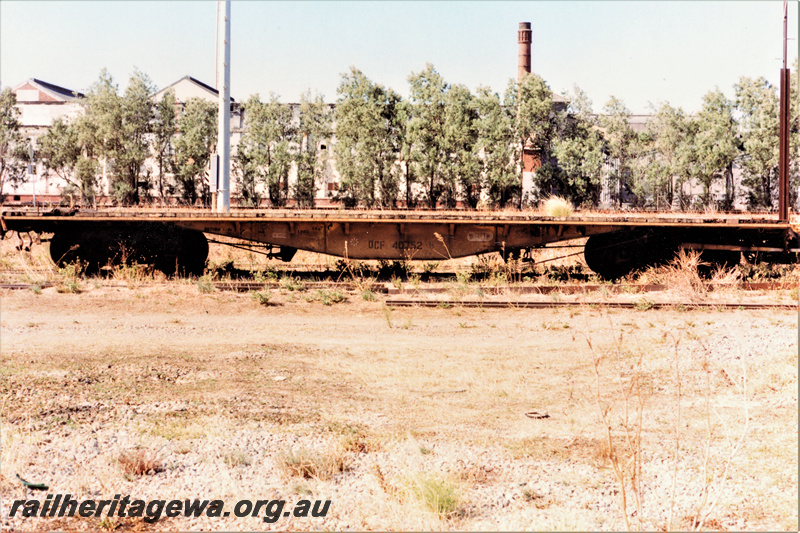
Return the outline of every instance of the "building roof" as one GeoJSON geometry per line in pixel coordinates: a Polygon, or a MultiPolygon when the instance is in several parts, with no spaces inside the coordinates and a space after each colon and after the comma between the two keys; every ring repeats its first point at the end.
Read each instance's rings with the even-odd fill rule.
{"type": "MultiPolygon", "coordinates": [[[[219,91],[215,88],[191,76],[186,75],[175,82],[167,86],[155,93],[156,99],[160,99],[158,98],[169,89],[174,87],[184,81],[188,81],[198,86],[212,94],[216,97],[220,96],[219,95],[219,91]]],[[[230,99],[233,104],[236,100],[232,97],[230,99]]]]}
{"type": "Polygon", "coordinates": [[[34,78],[31,80],[45,88],[64,96],[71,97],[75,97],[82,98],[86,96],[83,93],[75,91],[53,84],[34,78]]]}
{"type": "Polygon", "coordinates": [[[39,96],[34,100],[29,100],[32,102],[50,102],[69,101],[78,98],[82,98],[85,96],[83,93],[69,89],[35,78],[31,78],[14,87],[13,92],[24,90],[31,91],[36,90],[40,91],[39,96]]]}

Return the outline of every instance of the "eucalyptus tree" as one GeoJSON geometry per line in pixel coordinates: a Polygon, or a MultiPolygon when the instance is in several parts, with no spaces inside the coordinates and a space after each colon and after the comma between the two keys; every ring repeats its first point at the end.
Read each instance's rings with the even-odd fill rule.
{"type": "Polygon", "coordinates": [[[252,96],[244,103],[245,123],[246,127],[238,148],[237,159],[242,169],[244,185],[243,190],[250,194],[252,200],[257,200],[255,185],[259,182],[265,182],[271,204],[278,207],[286,205],[289,193],[289,178],[293,157],[290,146],[297,141],[297,129],[293,123],[292,110],[289,106],[280,102],[280,98],[271,92],[269,102],[262,102],[258,94],[252,96]]]}
{"type": "Polygon", "coordinates": [[[127,185],[128,193],[120,197],[125,203],[138,203],[141,197],[149,194],[150,185],[147,180],[142,180],[145,161],[150,157],[150,134],[155,116],[151,98],[155,91],[155,87],[147,75],[136,69],[130,78],[125,91],[121,99],[121,150],[116,154],[117,166],[122,178],[121,182],[127,185]]]}
{"type": "Polygon", "coordinates": [[[722,206],[726,209],[732,209],[735,197],[735,192],[733,180],[733,164],[740,153],[736,122],[733,113],[733,103],[716,87],[704,95],[702,108],[696,117],[697,131],[694,141],[697,159],[697,179],[703,190],[699,199],[702,206],[711,205],[713,200],[710,191],[715,182],[723,181],[725,191],[722,206]]]}
{"type": "Polygon", "coordinates": [[[515,107],[513,102],[503,105],[499,95],[493,92],[487,87],[478,87],[475,102],[478,116],[476,121],[477,135],[477,146],[480,156],[483,186],[487,199],[492,206],[505,206],[519,191],[520,184],[517,169],[517,143],[515,126],[515,107]]]}
{"type": "Polygon", "coordinates": [[[211,102],[193,96],[186,101],[177,123],[179,134],[174,141],[176,164],[176,177],[183,200],[194,205],[199,199],[206,205],[210,200],[210,191],[206,172],[217,137],[217,106],[211,102]]]}
{"type": "Polygon", "coordinates": [[[119,164],[119,159],[124,149],[122,99],[118,92],[118,88],[109,72],[103,68],[98,79],[91,85],[82,102],[84,114],[79,117],[75,124],[78,134],[78,142],[82,148],[83,157],[93,160],[94,164],[82,163],[83,181],[91,181],[87,171],[94,169],[108,179],[108,185],[117,203],[125,203],[129,201],[134,191],[125,180],[124,173],[119,164]]]}
{"type": "Polygon", "coordinates": [[[409,124],[409,140],[411,144],[411,158],[415,166],[418,179],[425,184],[425,199],[429,208],[434,208],[447,187],[443,180],[443,166],[446,160],[445,133],[445,125],[447,102],[446,94],[449,86],[429,62],[423,71],[409,75],[410,91],[411,117],[409,124]]]}
{"type": "Polygon", "coordinates": [[[680,108],[675,108],[665,101],[655,112],[647,125],[646,144],[646,151],[655,156],[647,159],[648,168],[644,179],[632,185],[635,193],[643,198],[650,197],[657,208],[672,206],[677,199],[682,210],[688,208],[691,200],[689,191],[695,172],[695,160],[694,141],[696,125],[680,108]]]}
{"type": "Polygon", "coordinates": [[[4,192],[6,184],[17,185],[24,181],[27,161],[27,148],[20,132],[20,112],[16,105],[16,96],[10,88],[5,88],[0,95],[0,200],[4,192]]]}
{"type": "Polygon", "coordinates": [[[46,171],[52,172],[66,183],[65,195],[69,196],[76,191],[79,191],[82,202],[91,202],[95,197],[97,182],[97,163],[82,153],[82,147],[79,142],[79,134],[77,126],[59,117],[53,121],[49,128],[38,140],[38,152],[46,171]]]}
{"type": "Polygon", "coordinates": [[[171,157],[173,139],[177,132],[177,108],[174,90],[169,89],[164,94],[159,102],[155,106],[153,126],[153,138],[152,149],[158,164],[158,193],[161,198],[172,192],[168,183],[165,188],[164,179],[164,174],[174,172],[174,163],[171,157]]]}
{"type": "Polygon", "coordinates": [[[335,152],[337,167],[341,177],[341,186],[337,198],[350,208],[360,203],[368,207],[378,204],[387,207],[395,205],[399,190],[399,170],[395,163],[401,149],[401,133],[398,121],[398,115],[401,99],[397,93],[373,82],[354,66],[349,73],[343,74],[337,92],[338,96],[335,114],[336,134],[335,152]]]}
{"type": "Polygon", "coordinates": [[[151,98],[155,88],[147,75],[136,69],[132,74],[125,92],[120,94],[112,76],[106,69],[102,69],[99,78],[90,88],[83,100],[84,114],[75,124],[78,130],[79,144],[84,148],[84,156],[96,161],[93,165],[83,164],[83,168],[98,168],[102,162],[103,174],[108,178],[112,195],[117,203],[128,204],[139,202],[141,188],[146,196],[149,185],[142,177],[145,162],[150,155],[149,140],[154,113],[151,98]]]}
{"type": "Polygon", "coordinates": [[[395,107],[395,115],[394,119],[398,154],[398,163],[397,172],[401,175],[404,188],[404,200],[406,208],[411,208],[415,206],[417,201],[413,191],[414,185],[417,181],[414,165],[411,160],[412,156],[412,142],[409,125],[412,115],[412,108],[410,103],[406,100],[400,100],[395,107]]]}
{"type": "Polygon", "coordinates": [[[592,104],[587,95],[579,87],[574,86],[567,108],[559,117],[558,132],[553,141],[553,153],[563,171],[562,176],[561,193],[576,205],[593,206],[597,204],[600,198],[603,169],[605,158],[603,151],[603,140],[592,113],[592,104]]]}
{"type": "Polygon", "coordinates": [[[612,96],[603,109],[603,115],[600,119],[600,125],[603,130],[603,136],[605,143],[605,147],[611,166],[608,178],[610,187],[617,190],[611,193],[616,202],[621,203],[624,198],[626,189],[631,190],[636,186],[632,183],[635,174],[634,164],[638,155],[637,136],[629,124],[630,112],[622,100],[612,96]]]}
{"type": "Polygon", "coordinates": [[[778,97],[776,88],[763,77],[756,79],[743,76],[735,86],[736,109],[739,115],[739,134],[741,138],[744,154],[740,161],[744,171],[742,183],[747,189],[749,207],[753,209],[770,209],[773,205],[773,197],[777,184],[778,152],[778,97]]]}
{"type": "Polygon", "coordinates": [[[305,207],[313,207],[316,193],[318,179],[326,170],[328,163],[327,150],[319,150],[319,146],[323,143],[327,146],[331,135],[331,116],[329,106],[324,103],[322,96],[318,94],[312,97],[309,90],[300,97],[298,137],[300,144],[300,149],[297,155],[297,179],[294,189],[294,195],[298,205],[305,207]]]}
{"type": "Polygon", "coordinates": [[[480,198],[481,187],[480,178],[481,166],[478,156],[478,108],[474,97],[466,86],[458,84],[450,87],[446,94],[446,104],[444,122],[444,150],[446,159],[442,169],[443,183],[443,201],[446,206],[455,207],[457,200],[462,199],[468,207],[475,208],[480,198]]]}

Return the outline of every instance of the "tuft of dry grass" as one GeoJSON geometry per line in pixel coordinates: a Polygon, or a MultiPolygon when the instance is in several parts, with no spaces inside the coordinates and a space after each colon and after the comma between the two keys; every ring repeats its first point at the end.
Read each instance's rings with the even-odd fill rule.
{"type": "Polygon", "coordinates": [[[145,475],[153,475],[164,471],[163,463],[152,453],[140,449],[127,452],[122,452],[117,459],[125,475],[139,477],[145,475]]]}
{"type": "Polygon", "coordinates": [[[674,289],[689,301],[695,303],[703,300],[707,293],[706,286],[700,274],[699,267],[707,265],[701,261],[701,255],[699,251],[681,249],[673,260],[666,265],[654,269],[652,274],[656,282],[664,285],[669,289],[674,289]]]}
{"type": "Polygon", "coordinates": [[[547,216],[554,217],[570,217],[574,212],[574,207],[567,199],[555,196],[551,196],[542,202],[539,207],[540,211],[547,216]]]}
{"type": "Polygon", "coordinates": [[[330,450],[326,452],[319,452],[300,448],[278,454],[275,459],[280,470],[291,476],[310,479],[327,480],[340,473],[346,472],[351,466],[351,460],[344,449],[340,448],[330,450]]]}
{"type": "Polygon", "coordinates": [[[429,511],[443,518],[454,516],[459,513],[463,500],[461,486],[454,480],[439,474],[433,474],[420,472],[415,475],[406,477],[404,485],[405,492],[429,511]]]}

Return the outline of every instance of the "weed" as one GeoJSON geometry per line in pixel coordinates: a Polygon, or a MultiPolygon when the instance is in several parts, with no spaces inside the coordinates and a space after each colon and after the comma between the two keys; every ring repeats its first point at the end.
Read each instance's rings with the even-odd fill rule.
{"type": "Polygon", "coordinates": [[[294,291],[301,291],[305,289],[305,285],[299,278],[295,278],[291,276],[286,276],[281,279],[280,283],[280,287],[291,292],[294,291]]]}
{"type": "Polygon", "coordinates": [[[668,288],[676,290],[691,302],[702,300],[706,294],[705,285],[698,269],[707,265],[700,260],[701,255],[698,251],[681,249],[676,257],[669,264],[655,269],[653,273],[656,281],[664,285],[668,288]]]}
{"type": "Polygon", "coordinates": [[[275,305],[270,302],[271,296],[270,291],[267,290],[259,292],[251,292],[251,298],[259,304],[264,306],[275,305]]]}
{"type": "Polygon", "coordinates": [[[163,463],[156,458],[154,454],[149,453],[144,450],[136,450],[129,452],[124,452],[120,454],[117,460],[126,476],[134,476],[153,475],[164,471],[163,463]]]}
{"type": "Polygon", "coordinates": [[[374,292],[370,289],[364,289],[361,293],[361,298],[366,301],[376,301],[377,299],[374,292]]]}
{"type": "Polygon", "coordinates": [[[197,284],[198,290],[202,293],[209,293],[214,292],[215,288],[212,280],[212,276],[208,274],[202,276],[198,279],[197,284]]]}
{"type": "Polygon", "coordinates": [[[348,427],[342,436],[340,441],[340,445],[343,450],[347,452],[358,453],[368,453],[380,451],[384,448],[376,438],[368,436],[362,429],[348,427]]]}
{"type": "Polygon", "coordinates": [[[245,453],[239,450],[236,450],[223,455],[222,460],[228,467],[233,468],[241,466],[248,466],[251,464],[251,460],[249,456],[245,453]]]}
{"type": "Polygon", "coordinates": [[[149,265],[132,264],[130,265],[123,264],[110,267],[110,273],[112,278],[116,281],[123,282],[127,284],[129,288],[135,288],[147,281],[152,281],[154,278],[154,269],[149,265]]]}
{"type": "Polygon", "coordinates": [[[56,287],[56,291],[60,293],[69,293],[78,294],[82,292],[81,284],[76,281],[66,280],[60,285],[56,287]]]}
{"type": "Polygon", "coordinates": [[[278,454],[276,458],[277,464],[280,469],[289,475],[303,478],[325,480],[332,478],[336,474],[349,470],[351,461],[342,448],[324,453],[312,451],[303,448],[278,454]]]}
{"type": "Polygon", "coordinates": [[[442,476],[423,473],[419,473],[415,476],[406,480],[407,491],[428,510],[442,517],[452,516],[458,512],[462,500],[460,488],[453,480],[442,476]]]}
{"type": "Polygon", "coordinates": [[[121,526],[117,519],[112,519],[108,517],[105,517],[98,522],[98,527],[103,530],[109,531],[113,531],[121,526]]]}
{"type": "Polygon", "coordinates": [[[347,301],[346,296],[339,290],[332,290],[319,289],[315,293],[306,295],[304,298],[308,303],[317,301],[327,306],[347,301]]]}
{"type": "Polygon", "coordinates": [[[42,289],[41,285],[35,284],[31,286],[30,289],[33,293],[39,295],[40,293],[41,295],[42,289]]]}
{"type": "Polygon", "coordinates": [[[346,302],[347,300],[346,296],[339,290],[318,290],[318,298],[320,302],[324,305],[329,306],[333,304],[338,303],[346,302]]]}
{"type": "Polygon", "coordinates": [[[390,307],[384,304],[382,308],[383,313],[389,328],[393,328],[392,322],[391,319],[393,309],[390,307]]]}
{"type": "Polygon", "coordinates": [[[434,261],[430,262],[426,262],[422,264],[423,273],[428,274],[429,274],[435,271],[438,267],[440,263],[437,261],[434,261]]]}
{"type": "Polygon", "coordinates": [[[655,306],[654,302],[650,301],[645,297],[640,298],[635,304],[636,309],[640,311],[647,311],[651,309],[655,306]]]}

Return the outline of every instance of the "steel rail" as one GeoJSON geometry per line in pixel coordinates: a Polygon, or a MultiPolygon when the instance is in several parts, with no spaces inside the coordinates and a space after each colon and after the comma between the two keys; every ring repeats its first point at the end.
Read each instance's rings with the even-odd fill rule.
{"type": "Polygon", "coordinates": [[[388,299],[383,302],[388,307],[424,307],[428,308],[441,307],[490,308],[544,309],[560,307],[632,309],[642,310],[683,308],[688,309],[702,309],[763,310],[767,309],[780,310],[798,310],[798,304],[737,303],[725,302],[719,303],[699,302],[701,303],[673,302],[604,302],[600,301],[590,302],[573,302],[553,301],[541,302],[519,301],[498,301],[450,300],[388,299]]]}

